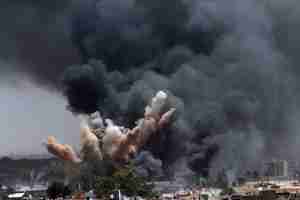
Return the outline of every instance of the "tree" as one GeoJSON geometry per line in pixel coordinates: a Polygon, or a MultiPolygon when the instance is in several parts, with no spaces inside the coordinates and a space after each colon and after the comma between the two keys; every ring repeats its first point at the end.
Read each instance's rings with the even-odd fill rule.
{"type": "Polygon", "coordinates": [[[208,181],[205,177],[199,176],[194,176],[193,178],[192,176],[192,181],[193,185],[197,186],[204,187],[208,185],[208,181]]]}
{"type": "Polygon", "coordinates": [[[64,184],[60,182],[54,182],[48,187],[47,192],[47,194],[50,199],[54,199],[60,196],[62,196],[64,188],[64,184]]]}
{"type": "Polygon", "coordinates": [[[47,190],[47,194],[50,199],[55,199],[59,197],[63,197],[64,198],[72,193],[71,192],[71,191],[69,187],[64,185],[62,182],[53,182],[48,188],[47,190]]]}
{"type": "Polygon", "coordinates": [[[97,197],[100,197],[104,199],[109,199],[109,195],[113,193],[117,188],[116,183],[113,178],[114,177],[97,177],[97,181],[95,186],[96,190],[96,193],[97,197]]]}
{"type": "Polygon", "coordinates": [[[69,186],[64,186],[63,193],[63,197],[65,198],[67,196],[71,195],[72,192],[69,186]]]}
{"type": "Polygon", "coordinates": [[[231,195],[235,193],[235,190],[231,187],[227,187],[223,189],[221,193],[221,195],[231,195]]]}
{"type": "Polygon", "coordinates": [[[221,170],[217,175],[216,180],[216,185],[221,188],[224,189],[228,187],[228,182],[226,174],[225,169],[221,170]]]}
{"type": "Polygon", "coordinates": [[[135,173],[133,165],[129,165],[116,171],[110,176],[98,177],[96,183],[96,195],[100,198],[108,199],[110,194],[112,194],[114,191],[119,190],[124,194],[128,196],[135,196],[148,197],[150,198],[155,196],[155,192],[153,192],[153,184],[147,182],[145,178],[137,176],[137,174],[135,173]]]}

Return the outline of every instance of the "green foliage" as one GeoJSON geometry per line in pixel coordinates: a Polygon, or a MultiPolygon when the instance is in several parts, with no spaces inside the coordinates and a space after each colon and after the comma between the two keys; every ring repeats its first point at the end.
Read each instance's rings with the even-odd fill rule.
{"type": "Polygon", "coordinates": [[[114,182],[113,177],[97,177],[96,186],[95,184],[96,192],[97,197],[101,197],[105,199],[108,199],[110,194],[112,194],[112,193],[117,187],[116,188],[116,183],[114,182]]]}
{"type": "Polygon", "coordinates": [[[154,197],[156,195],[153,191],[153,184],[148,183],[146,179],[142,177],[137,176],[134,170],[134,169],[133,165],[130,165],[126,167],[115,171],[112,175],[113,176],[98,177],[96,183],[96,193],[98,197],[103,198],[109,198],[109,195],[113,193],[114,191],[119,190],[124,194],[128,196],[154,197]]]}
{"type": "Polygon", "coordinates": [[[215,185],[220,188],[223,189],[227,189],[229,184],[228,183],[226,173],[224,168],[223,170],[218,173],[217,176],[215,185]]]}
{"type": "Polygon", "coordinates": [[[195,176],[191,178],[193,179],[191,180],[193,185],[198,186],[204,187],[208,185],[208,181],[205,177],[199,176],[195,176]]]}
{"type": "Polygon", "coordinates": [[[48,187],[47,192],[47,194],[50,199],[55,199],[59,197],[63,197],[67,196],[71,194],[71,191],[69,187],[67,186],[63,186],[65,185],[61,182],[54,182],[48,187]]]}
{"type": "Polygon", "coordinates": [[[227,187],[226,189],[225,187],[221,193],[221,195],[230,195],[235,193],[235,190],[231,187],[227,187]]]}
{"type": "Polygon", "coordinates": [[[64,188],[64,184],[60,182],[54,182],[48,187],[47,192],[47,194],[50,199],[54,199],[60,196],[62,196],[64,188]]]}

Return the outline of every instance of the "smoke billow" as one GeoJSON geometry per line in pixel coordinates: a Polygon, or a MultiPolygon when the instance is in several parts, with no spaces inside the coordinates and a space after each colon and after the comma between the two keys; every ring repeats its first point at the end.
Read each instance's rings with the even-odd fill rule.
{"type": "Polygon", "coordinates": [[[297,57],[290,48],[297,48],[297,43],[289,44],[285,36],[294,32],[290,24],[286,24],[293,16],[277,19],[296,3],[291,1],[284,3],[273,1],[236,1],[224,2],[217,0],[209,1],[177,0],[172,2],[127,0],[121,2],[117,0],[109,1],[101,0],[94,2],[88,16],[85,11],[74,16],[77,21],[72,25],[73,37],[78,38],[77,44],[86,62],[83,66],[72,66],[64,77],[65,92],[72,110],[87,113],[99,110],[106,116],[115,117],[119,123],[134,125],[134,119],[141,115],[148,100],[157,90],[166,89],[171,97],[171,103],[179,110],[179,117],[175,123],[147,145],[145,149],[162,162],[162,169],[173,172],[177,171],[178,159],[183,160],[192,171],[205,175],[213,175],[224,169],[240,175],[250,168],[257,169],[262,160],[271,157],[281,157],[285,156],[276,150],[281,141],[296,136],[286,127],[292,118],[290,112],[297,103],[297,57]],[[83,32],[79,19],[91,21],[83,32]],[[282,9],[280,4],[286,5],[282,9]]]}
{"type": "Polygon", "coordinates": [[[136,168],[136,172],[140,175],[146,177],[159,177],[163,176],[162,164],[161,160],[154,158],[151,152],[145,151],[143,151],[138,154],[138,156],[134,159],[134,163],[137,167],[136,168]]]}
{"type": "MultiPolygon", "coordinates": [[[[84,119],[82,119],[81,125],[80,129],[81,129],[80,137],[81,145],[82,147],[81,152],[83,156],[83,159],[88,160],[94,160],[92,161],[102,160],[103,158],[103,156],[99,147],[99,140],[94,133],[93,134],[86,120],[84,119]],[[86,156],[89,156],[87,159],[86,156]]],[[[99,119],[101,119],[100,116],[99,119]]]]}
{"type": "MultiPolygon", "coordinates": [[[[154,163],[153,169],[161,170],[169,176],[177,176],[174,173],[188,168],[197,173],[205,176],[214,175],[225,169],[237,175],[241,175],[250,168],[257,169],[262,160],[272,157],[292,159],[297,159],[298,151],[298,131],[297,120],[299,115],[298,70],[299,59],[298,52],[300,45],[298,38],[299,32],[299,2],[292,0],[283,1],[275,0],[260,1],[256,0],[241,1],[237,0],[176,0],[154,1],[138,0],[91,0],[87,1],[77,0],[58,6],[66,8],[47,16],[50,21],[56,16],[67,16],[63,22],[70,22],[70,36],[55,40],[50,37],[48,41],[58,41],[59,46],[52,51],[41,51],[37,54],[20,54],[32,63],[37,63],[44,68],[33,67],[27,70],[39,80],[48,80],[49,76],[57,78],[63,70],[63,92],[68,99],[69,109],[74,113],[82,113],[89,114],[99,110],[104,118],[112,118],[118,124],[134,127],[136,119],[143,115],[144,107],[159,89],[167,91],[169,104],[177,108],[177,121],[149,141],[144,149],[147,153],[141,157],[146,160],[154,163]],[[75,46],[80,53],[82,64],[76,54],[75,46]],[[47,64],[49,60],[54,62],[53,68],[47,64]],[[285,144],[285,151],[279,148],[280,144],[285,144]],[[58,53],[63,59],[56,60],[58,53]],[[157,164],[157,160],[161,160],[161,166],[157,164]],[[73,65],[64,70],[67,64],[73,65]]],[[[55,24],[47,29],[60,34],[63,26],[55,24]]],[[[145,174],[149,173],[148,164],[141,164],[145,174]]],[[[23,43],[26,48],[32,44],[23,43]]],[[[33,51],[21,51],[28,53],[33,51]]]]}
{"type": "Polygon", "coordinates": [[[61,144],[57,142],[56,138],[52,136],[49,136],[48,139],[46,146],[47,146],[48,151],[52,153],[52,154],[62,158],[63,160],[70,161],[76,163],[77,163],[81,162],[80,158],[76,155],[76,153],[73,148],[69,145],[65,144],[61,144]]]}
{"type": "MultiPolygon", "coordinates": [[[[42,1],[44,2],[33,1],[5,0],[0,2],[0,40],[1,44],[0,51],[0,60],[14,64],[7,69],[14,72],[29,74],[32,80],[49,88],[58,87],[61,73],[65,70],[66,66],[80,62],[78,51],[74,46],[70,37],[69,18],[72,10],[73,0],[51,1],[42,1]]],[[[6,66],[2,66],[1,71],[6,70],[6,66]]]]}

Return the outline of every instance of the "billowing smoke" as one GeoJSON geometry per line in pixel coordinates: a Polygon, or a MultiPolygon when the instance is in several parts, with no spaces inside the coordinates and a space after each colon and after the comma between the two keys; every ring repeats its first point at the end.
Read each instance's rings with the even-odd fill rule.
{"type": "MultiPolygon", "coordinates": [[[[99,0],[89,4],[82,11],[75,14],[72,29],[73,36],[86,64],[69,67],[64,76],[64,92],[69,101],[70,109],[76,113],[90,113],[100,110],[103,115],[116,119],[118,123],[133,126],[135,121],[142,112],[148,100],[157,90],[166,89],[169,93],[171,104],[177,108],[179,117],[175,123],[147,145],[145,149],[155,159],[161,160],[163,172],[173,175],[182,161],[193,171],[202,175],[215,175],[224,169],[239,175],[250,169],[258,169],[263,160],[272,157],[282,157],[293,159],[292,153],[288,150],[283,153],[277,150],[281,142],[295,138],[294,130],[288,128],[288,123],[293,117],[289,114],[298,106],[297,79],[297,56],[293,53],[300,43],[287,41],[286,37],[296,31],[289,23],[295,22],[297,15],[284,18],[279,17],[294,7],[295,2],[263,1],[251,0],[246,2],[234,0],[226,2],[220,0],[202,1],[186,0],[167,1],[99,0]],[[291,17],[294,21],[288,22],[291,17]]],[[[286,147],[294,152],[296,148],[286,147]]]]}
{"type": "Polygon", "coordinates": [[[69,145],[65,144],[61,144],[57,142],[56,138],[52,136],[49,136],[46,145],[48,151],[54,155],[63,159],[64,160],[72,162],[77,163],[81,162],[80,158],[76,155],[76,153],[73,148],[69,145]]]}
{"type": "MultiPolygon", "coordinates": [[[[169,103],[177,109],[177,121],[149,140],[143,150],[148,153],[141,157],[154,163],[153,169],[161,170],[168,176],[176,176],[175,171],[188,168],[202,176],[215,175],[224,169],[235,175],[243,174],[247,169],[258,169],[263,160],[270,158],[298,159],[299,149],[298,121],[299,117],[298,66],[300,62],[298,54],[300,48],[299,35],[299,2],[292,0],[281,1],[277,0],[231,0],[227,1],[217,0],[148,0],[77,0],[68,2],[60,6],[68,9],[54,9],[53,15],[40,19],[54,19],[56,15],[63,19],[48,28],[59,36],[65,24],[70,24],[70,31],[60,39],[48,40],[59,46],[48,51],[21,51],[20,55],[32,64],[40,64],[27,70],[39,80],[48,80],[48,75],[57,79],[63,70],[63,91],[68,100],[69,110],[78,114],[91,114],[99,110],[103,118],[111,118],[117,124],[131,128],[136,126],[135,121],[143,115],[145,106],[158,90],[167,91],[169,103]],[[80,51],[82,64],[75,54],[80,51]],[[75,64],[64,70],[67,64],[75,64]],[[73,41],[73,47],[69,46],[69,41],[73,41]]],[[[33,41],[20,46],[32,48],[33,41]]],[[[149,164],[141,164],[145,173],[149,164]]],[[[32,7],[41,12],[42,5],[32,7]]],[[[15,51],[5,48],[8,53],[15,51]]],[[[31,19],[39,20],[38,16],[31,19]]],[[[12,34],[6,34],[5,39],[12,34]]]]}
{"type": "Polygon", "coordinates": [[[164,173],[163,172],[162,165],[162,161],[153,157],[153,155],[148,151],[143,151],[138,154],[138,156],[134,159],[134,163],[137,167],[136,168],[137,173],[141,176],[145,177],[149,177],[153,178],[154,177],[162,177],[164,173]]]}
{"type": "MultiPolygon", "coordinates": [[[[103,160],[103,156],[99,146],[99,140],[95,134],[93,132],[92,134],[91,128],[90,128],[86,119],[83,119],[82,118],[80,130],[81,128],[80,134],[81,148],[82,146],[81,151],[83,158],[83,159],[88,160],[96,161],[99,160],[103,160]]],[[[103,120],[102,119],[99,115],[99,120],[103,120]]]]}
{"type": "Polygon", "coordinates": [[[15,0],[9,1],[5,0],[0,2],[0,22],[2,26],[0,28],[0,60],[13,64],[8,67],[3,65],[0,69],[2,76],[4,71],[9,71],[28,74],[31,76],[31,79],[52,89],[58,87],[60,77],[66,66],[80,62],[78,51],[74,46],[70,37],[70,29],[68,24],[70,23],[71,6],[75,0],[60,0],[37,2],[39,1],[23,1],[15,0]]]}
{"type": "Polygon", "coordinates": [[[83,160],[88,162],[99,163],[102,161],[109,161],[116,167],[129,163],[141,150],[151,137],[156,134],[164,128],[170,125],[176,110],[175,108],[167,108],[167,102],[168,96],[164,91],[159,91],[152,99],[148,106],[145,109],[144,117],[136,121],[136,126],[132,129],[123,127],[115,124],[112,120],[108,118],[104,120],[103,119],[98,111],[89,116],[81,115],[81,129],[80,133],[81,145],[81,160],[77,155],[75,151],[68,145],[59,144],[54,137],[50,136],[46,145],[49,152],[65,161],[69,161],[73,163],[79,163],[83,160]]]}

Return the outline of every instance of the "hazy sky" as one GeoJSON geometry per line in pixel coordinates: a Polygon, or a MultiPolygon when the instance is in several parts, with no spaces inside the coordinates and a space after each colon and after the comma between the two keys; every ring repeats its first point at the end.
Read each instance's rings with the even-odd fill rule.
{"type": "Polygon", "coordinates": [[[61,142],[65,143],[78,144],[79,138],[79,127],[77,119],[70,112],[65,109],[66,102],[63,97],[53,91],[49,91],[43,88],[39,88],[28,79],[24,74],[6,73],[5,76],[1,76],[0,83],[0,120],[1,124],[0,143],[0,156],[13,153],[18,154],[27,154],[32,153],[36,154],[43,153],[47,153],[43,145],[42,147],[42,141],[46,141],[48,135],[55,135],[61,142]]]}
{"type": "Polygon", "coordinates": [[[69,0],[49,1],[33,1],[5,0],[0,2],[0,100],[0,121],[1,125],[0,142],[0,155],[14,153],[18,154],[39,153],[46,153],[45,149],[42,145],[42,141],[47,139],[49,134],[57,136],[58,140],[64,143],[78,144],[79,138],[79,127],[75,117],[65,109],[66,102],[60,94],[45,88],[54,88],[53,85],[59,82],[60,75],[66,66],[78,62],[76,53],[66,32],[66,9],[70,2],[69,0]]]}

